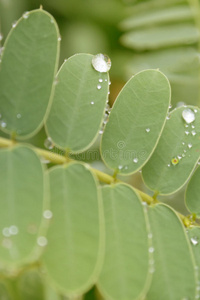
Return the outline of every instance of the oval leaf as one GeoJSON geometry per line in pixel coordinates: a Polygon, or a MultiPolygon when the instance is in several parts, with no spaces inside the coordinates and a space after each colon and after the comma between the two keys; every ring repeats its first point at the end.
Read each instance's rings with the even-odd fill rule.
{"type": "Polygon", "coordinates": [[[148,287],[149,281],[151,275],[149,271],[149,255],[148,250],[149,246],[148,235],[148,226],[146,213],[143,208],[141,201],[135,191],[130,186],[123,184],[116,184],[118,185],[107,186],[102,189],[103,193],[104,206],[106,230],[106,245],[104,265],[99,279],[98,286],[105,299],[126,300],[140,299],[141,295],[144,295],[148,287]]]}
{"type": "Polygon", "coordinates": [[[58,37],[59,35],[56,23],[52,16],[41,10],[36,10],[29,13],[25,13],[22,18],[18,21],[12,29],[5,43],[0,69],[0,110],[1,120],[0,118],[1,129],[6,132],[18,136],[18,138],[25,138],[30,136],[40,129],[43,124],[44,118],[47,112],[50,100],[54,78],[58,63],[59,45],[58,37]]]}
{"type": "Polygon", "coordinates": [[[145,184],[151,189],[158,192],[160,194],[170,194],[175,192],[183,186],[191,174],[200,156],[200,110],[196,108],[187,106],[189,107],[181,107],[175,110],[170,114],[158,144],[151,158],[142,170],[142,174],[145,184]],[[188,124],[183,120],[182,114],[186,109],[191,109],[195,115],[195,119],[192,123],[188,124]]]}
{"type": "Polygon", "coordinates": [[[155,27],[142,28],[142,29],[136,31],[132,31],[125,34],[121,37],[121,42],[126,46],[137,50],[158,49],[164,47],[176,46],[181,45],[195,44],[199,39],[199,35],[200,37],[199,31],[195,25],[188,23],[184,23],[180,24],[169,24],[161,26],[155,27]]]}
{"type": "Polygon", "coordinates": [[[200,186],[199,182],[200,176],[200,167],[198,167],[192,176],[187,186],[185,194],[185,202],[186,206],[191,213],[193,213],[197,214],[198,217],[200,217],[200,186]]]}
{"type": "Polygon", "coordinates": [[[153,236],[154,254],[154,263],[155,271],[153,274],[153,278],[150,289],[147,295],[146,300],[152,300],[159,299],[166,300],[189,299],[195,299],[195,294],[196,282],[194,266],[194,260],[191,248],[188,242],[183,226],[181,222],[173,210],[170,207],[160,204],[149,208],[149,212],[150,224],[153,236]]]}
{"type": "Polygon", "coordinates": [[[146,162],[152,153],[157,143],[165,122],[166,117],[170,100],[170,88],[168,80],[162,73],[157,70],[146,70],[137,74],[129,80],[120,93],[117,98],[111,112],[102,137],[101,150],[102,158],[107,165],[123,174],[128,174],[133,173],[140,169],[146,162]]]}
{"type": "Polygon", "coordinates": [[[88,54],[78,54],[69,58],[62,66],[57,76],[58,82],[55,89],[55,93],[53,103],[46,125],[47,132],[57,146],[63,149],[66,149],[71,152],[76,153],[84,151],[86,149],[93,143],[97,136],[101,125],[108,95],[108,85],[109,81],[108,74],[97,72],[92,66],[92,60],[93,56],[88,54]]]}
{"type": "Polygon", "coordinates": [[[51,186],[51,207],[53,214],[53,219],[48,232],[48,246],[43,258],[45,268],[46,268],[48,277],[61,292],[70,296],[78,295],[90,288],[96,279],[102,262],[102,205],[97,186],[96,181],[92,174],[84,165],[77,163],[73,163],[66,166],[61,166],[53,168],[49,173],[51,186]]]}
{"type": "Polygon", "coordinates": [[[46,182],[44,175],[44,171],[39,158],[32,149],[22,146],[17,146],[13,148],[0,150],[0,192],[1,190],[0,205],[0,261],[1,265],[7,268],[12,268],[19,267],[23,264],[34,260],[38,258],[39,250],[37,243],[39,236],[44,234],[47,225],[45,219],[43,219],[43,207],[47,207],[48,201],[46,190],[46,182]]]}

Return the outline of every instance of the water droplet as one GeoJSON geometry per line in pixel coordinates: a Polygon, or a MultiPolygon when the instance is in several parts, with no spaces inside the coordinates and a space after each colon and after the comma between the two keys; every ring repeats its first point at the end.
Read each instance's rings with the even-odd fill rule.
{"type": "MultiPolygon", "coordinates": [[[[186,153],[187,152],[184,148],[183,152],[186,153]]],[[[183,155],[182,154],[182,156],[183,156],[183,155]]]]}
{"type": "Polygon", "coordinates": [[[152,247],[149,248],[149,253],[153,253],[155,249],[152,247]]]}
{"type": "Polygon", "coordinates": [[[195,127],[193,124],[192,126],[191,126],[193,130],[195,127]]]}
{"type": "Polygon", "coordinates": [[[59,36],[58,39],[59,43],[61,40],[61,36],[59,36]]]}
{"type": "Polygon", "coordinates": [[[107,78],[106,77],[105,82],[107,82],[107,78]]]}
{"type": "Polygon", "coordinates": [[[111,85],[111,81],[109,81],[109,85],[111,85]]]}
{"type": "Polygon", "coordinates": [[[183,156],[179,155],[177,157],[179,160],[183,158],[181,157],[183,156]]]}
{"type": "Polygon", "coordinates": [[[94,105],[94,101],[91,101],[90,104],[93,105],[94,105]]]}
{"type": "Polygon", "coordinates": [[[169,109],[173,108],[172,107],[171,103],[169,106],[169,109]]]}
{"type": "Polygon", "coordinates": [[[169,164],[166,166],[170,167],[172,165],[169,164]]]}
{"type": "Polygon", "coordinates": [[[52,211],[48,210],[45,210],[43,213],[44,218],[49,219],[51,219],[53,215],[52,211]]]}
{"type": "Polygon", "coordinates": [[[17,22],[16,20],[13,24],[12,22],[12,27],[15,28],[17,24],[17,22]]]}
{"type": "Polygon", "coordinates": [[[103,130],[104,132],[103,128],[99,130],[99,133],[100,135],[103,134],[103,130]]]}
{"type": "Polygon", "coordinates": [[[190,239],[191,243],[195,246],[198,245],[199,242],[197,237],[193,237],[190,239]]]}
{"type": "Polygon", "coordinates": [[[4,128],[7,126],[6,122],[2,120],[1,123],[1,127],[4,128]]]}
{"type": "Polygon", "coordinates": [[[190,142],[188,145],[188,148],[192,148],[192,144],[190,142]]]}
{"type": "Polygon", "coordinates": [[[177,102],[176,107],[180,107],[185,105],[185,103],[181,101],[179,102],[177,102]]]}
{"type": "Polygon", "coordinates": [[[54,148],[54,145],[50,137],[47,137],[45,141],[44,142],[44,146],[48,149],[50,150],[54,148]]]}
{"type": "Polygon", "coordinates": [[[109,116],[108,114],[105,114],[103,123],[104,125],[108,122],[109,116]]]}
{"type": "Polygon", "coordinates": [[[19,112],[17,115],[18,120],[19,119],[21,118],[21,114],[19,112]]]}
{"type": "Polygon", "coordinates": [[[185,142],[182,142],[182,145],[185,145],[185,142]]]}
{"type": "Polygon", "coordinates": [[[183,125],[187,128],[190,126],[187,124],[183,125]]]}
{"type": "Polygon", "coordinates": [[[171,161],[172,165],[177,165],[179,163],[179,159],[175,157],[175,159],[174,157],[171,161]]]}
{"type": "Polygon", "coordinates": [[[189,135],[189,131],[185,131],[185,134],[188,135],[189,135]]]}
{"type": "Polygon", "coordinates": [[[146,132],[149,133],[150,132],[150,128],[146,128],[146,132]]]}
{"type": "Polygon", "coordinates": [[[193,129],[191,133],[194,137],[196,135],[196,131],[194,130],[193,129]]]}
{"type": "Polygon", "coordinates": [[[196,109],[194,109],[194,112],[197,113],[199,111],[196,109]]]}
{"type": "Polygon", "coordinates": [[[194,111],[189,108],[187,108],[183,110],[182,115],[183,119],[187,122],[186,123],[190,124],[191,123],[195,120],[195,116],[194,111]]]}
{"type": "Polygon", "coordinates": [[[92,65],[96,71],[101,72],[108,72],[110,70],[111,66],[111,62],[110,58],[106,55],[99,53],[101,54],[98,54],[94,56],[93,55],[92,61],[92,65]]]}
{"type": "Polygon", "coordinates": [[[0,41],[2,41],[3,37],[2,33],[0,33],[0,41]]]}
{"type": "Polygon", "coordinates": [[[100,78],[99,81],[100,83],[103,82],[103,79],[100,78]]]}
{"type": "Polygon", "coordinates": [[[128,168],[128,166],[125,166],[125,170],[129,169],[128,168]]]}
{"type": "Polygon", "coordinates": [[[133,161],[134,163],[138,163],[138,158],[134,158],[133,161]]]}
{"type": "Polygon", "coordinates": [[[29,17],[29,12],[28,11],[23,14],[23,18],[26,19],[29,17]]]}
{"type": "Polygon", "coordinates": [[[38,236],[37,243],[38,245],[42,247],[46,246],[48,242],[46,237],[42,236],[40,236],[39,238],[38,236]]]}
{"type": "Polygon", "coordinates": [[[121,165],[119,165],[118,168],[120,170],[124,167],[121,165]]]}
{"type": "Polygon", "coordinates": [[[170,115],[169,114],[166,118],[166,120],[169,120],[170,119],[170,115]]]}
{"type": "Polygon", "coordinates": [[[10,235],[17,235],[19,231],[17,226],[13,225],[12,226],[11,225],[9,229],[10,235]]]}
{"type": "Polygon", "coordinates": [[[149,233],[148,236],[149,239],[152,239],[153,235],[152,233],[149,233]]]}
{"type": "Polygon", "coordinates": [[[10,232],[9,228],[5,227],[4,229],[3,227],[2,234],[6,237],[10,237],[10,232]]]}
{"type": "Polygon", "coordinates": [[[97,89],[101,89],[101,85],[99,83],[97,86],[97,89]]]}

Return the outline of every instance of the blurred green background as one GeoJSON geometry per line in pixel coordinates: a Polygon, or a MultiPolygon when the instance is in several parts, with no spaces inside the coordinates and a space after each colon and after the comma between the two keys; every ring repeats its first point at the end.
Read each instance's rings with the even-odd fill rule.
{"type": "MultiPolygon", "coordinates": [[[[200,12],[198,0],[192,1],[180,0],[68,0],[0,0],[0,31],[3,36],[0,46],[2,46],[13,22],[20,18],[24,12],[42,7],[53,15],[58,24],[62,39],[61,45],[60,64],[67,58],[76,53],[105,53],[111,58],[112,64],[110,74],[111,82],[110,105],[112,105],[117,95],[127,80],[138,71],[151,68],[159,68],[169,78],[172,88],[172,109],[184,104],[200,105],[200,90],[199,86],[200,78],[200,12]]],[[[175,195],[162,199],[180,211],[187,213],[183,204],[184,189],[175,195]]],[[[126,180],[135,186],[151,194],[144,185],[139,172],[126,180]]],[[[30,142],[39,147],[43,147],[46,136],[43,128],[30,142]]],[[[107,171],[100,161],[92,161],[94,167],[107,171]]],[[[99,139],[92,148],[98,149],[99,139]]],[[[58,148],[53,150],[59,152],[58,148]]]]}

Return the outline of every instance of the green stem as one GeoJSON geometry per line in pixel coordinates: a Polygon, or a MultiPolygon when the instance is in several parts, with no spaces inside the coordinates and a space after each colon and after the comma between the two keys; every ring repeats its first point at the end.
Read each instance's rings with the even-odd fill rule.
{"type": "MultiPolygon", "coordinates": [[[[69,158],[70,157],[60,155],[46,150],[34,147],[35,150],[38,155],[41,156],[55,164],[62,164],[71,162],[76,160],[74,160],[69,158]]],[[[112,184],[118,182],[122,182],[122,181],[100,171],[91,167],[90,170],[96,175],[99,180],[99,181],[103,182],[107,184],[112,184]]],[[[151,205],[152,204],[159,203],[159,202],[156,198],[158,194],[159,193],[155,193],[153,197],[150,196],[134,187],[135,190],[139,195],[142,199],[143,202],[144,200],[147,204],[151,205]]],[[[10,147],[17,144],[14,142],[5,138],[0,137],[0,148],[10,147]]],[[[186,217],[181,214],[177,212],[177,213],[185,226],[188,227],[194,225],[194,222],[193,222],[186,217]]]]}

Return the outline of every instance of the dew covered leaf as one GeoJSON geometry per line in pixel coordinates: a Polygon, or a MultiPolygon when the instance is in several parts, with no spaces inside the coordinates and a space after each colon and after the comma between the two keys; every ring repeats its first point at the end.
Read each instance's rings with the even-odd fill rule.
{"type": "Polygon", "coordinates": [[[43,235],[46,231],[47,222],[43,217],[43,209],[48,206],[48,200],[46,176],[44,175],[44,171],[39,158],[32,149],[24,146],[16,146],[16,147],[0,150],[0,189],[1,193],[0,202],[0,263],[3,268],[15,268],[19,267],[23,264],[33,261],[38,258],[42,248],[37,245],[37,240],[39,239],[39,235],[43,235]]]}
{"type": "Polygon", "coordinates": [[[99,273],[102,262],[103,248],[103,223],[102,216],[103,210],[100,196],[96,181],[91,172],[83,164],[77,163],[72,163],[66,166],[59,166],[51,169],[49,173],[50,179],[51,203],[51,208],[53,216],[47,236],[48,240],[48,245],[43,258],[43,262],[50,282],[61,292],[71,297],[75,295],[81,294],[89,289],[95,281],[99,273]]]}
{"type": "Polygon", "coordinates": [[[194,213],[200,216],[200,180],[200,167],[198,167],[195,171],[190,180],[186,188],[185,197],[185,202],[186,206],[191,213],[194,213]]]}
{"type": "Polygon", "coordinates": [[[117,170],[122,174],[129,174],[137,171],[146,163],[153,151],[157,143],[165,122],[169,104],[170,102],[170,87],[167,79],[164,74],[157,70],[146,70],[137,74],[130,79],[118,95],[111,112],[103,134],[101,145],[101,151],[102,157],[107,166],[115,170],[117,170]]]}
{"type": "Polygon", "coordinates": [[[142,174],[145,184],[152,190],[156,191],[160,194],[172,194],[181,188],[186,182],[190,176],[196,165],[200,155],[200,109],[191,106],[186,107],[181,107],[172,111],[169,116],[158,144],[152,156],[142,170],[142,174]],[[195,119],[192,123],[186,123],[182,116],[183,111],[191,109],[195,119]]]}
{"type": "Polygon", "coordinates": [[[64,62],[57,75],[57,82],[53,102],[49,116],[47,120],[46,127],[48,134],[57,146],[63,149],[68,149],[68,151],[75,153],[81,152],[87,149],[96,139],[100,129],[103,120],[106,103],[108,96],[109,77],[107,72],[102,73],[95,70],[92,65],[93,56],[89,54],[78,54],[71,57],[64,62]]]}
{"type": "Polygon", "coordinates": [[[159,204],[149,208],[149,213],[150,225],[153,237],[154,257],[154,266],[155,270],[150,288],[146,297],[146,300],[151,300],[160,299],[165,300],[188,299],[195,299],[196,279],[195,274],[193,254],[183,227],[181,222],[173,210],[169,207],[163,204],[159,204]]]}
{"type": "Polygon", "coordinates": [[[98,287],[105,299],[131,300],[136,299],[141,299],[141,296],[146,293],[151,275],[149,272],[149,255],[148,224],[146,211],[143,208],[141,200],[132,187],[124,184],[116,184],[118,185],[107,186],[102,188],[105,219],[106,241],[105,258],[103,267],[98,282],[98,287]]]}
{"type": "Polygon", "coordinates": [[[194,44],[198,42],[200,34],[198,30],[195,25],[188,23],[183,23],[179,24],[168,24],[163,26],[143,28],[136,31],[131,31],[124,34],[121,38],[121,43],[128,47],[139,50],[151,50],[166,47],[183,45],[194,44]]]}
{"type": "Polygon", "coordinates": [[[25,138],[34,135],[42,126],[50,104],[50,100],[53,89],[53,84],[55,73],[57,69],[59,50],[59,43],[58,39],[59,33],[56,23],[52,16],[46,12],[40,9],[31,12],[25,13],[12,29],[5,42],[0,69],[0,111],[1,117],[0,121],[1,129],[6,132],[15,135],[19,138],[25,138]]]}

